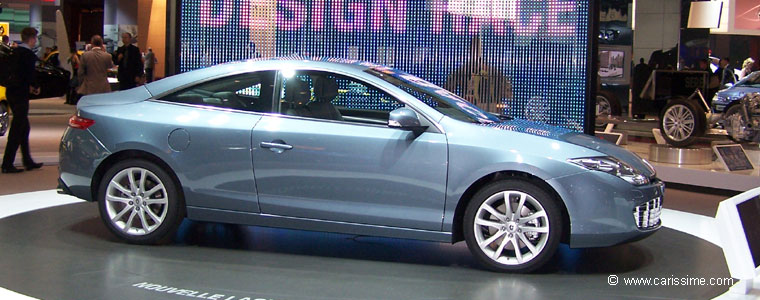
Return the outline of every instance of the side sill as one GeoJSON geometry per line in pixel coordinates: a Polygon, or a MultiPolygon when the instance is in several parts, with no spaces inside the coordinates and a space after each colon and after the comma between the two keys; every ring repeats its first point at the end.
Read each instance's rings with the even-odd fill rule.
{"type": "Polygon", "coordinates": [[[187,218],[198,221],[215,222],[270,227],[315,231],[373,236],[430,241],[448,243],[452,243],[452,234],[449,232],[441,232],[373,225],[330,221],[293,217],[234,211],[195,207],[188,206],[187,209],[187,218]]]}

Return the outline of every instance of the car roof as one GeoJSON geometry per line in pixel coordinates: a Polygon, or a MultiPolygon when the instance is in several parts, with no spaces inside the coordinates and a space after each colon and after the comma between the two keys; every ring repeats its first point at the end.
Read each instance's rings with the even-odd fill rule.
{"type": "Polygon", "coordinates": [[[357,73],[372,68],[382,67],[383,69],[388,67],[364,61],[333,58],[289,56],[290,57],[267,58],[263,58],[225,63],[174,75],[148,84],[144,87],[154,96],[161,95],[179,88],[214,78],[230,75],[262,70],[276,70],[281,69],[289,64],[298,68],[323,68],[351,73],[357,73]]]}

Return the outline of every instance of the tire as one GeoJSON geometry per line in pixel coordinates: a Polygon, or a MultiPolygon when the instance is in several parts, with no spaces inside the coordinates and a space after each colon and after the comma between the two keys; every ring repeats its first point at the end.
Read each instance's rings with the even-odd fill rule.
{"type": "MultiPolygon", "coordinates": [[[[608,91],[597,91],[596,99],[596,103],[599,104],[603,102],[606,103],[606,107],[608,107],[608,111],[604,112],[614,116],[621,116],[621,107],[620,103],[617,98],[614,94],[608,91]]],[[[598,109],[597,110],[597,116],[600,113],[598,109]]],[[[597,104],[597,109],[599,107],[597,104]]]]}
{"type": "Polygon", "coordinates": [[[102,221],[111,232],[128,243],[139,244],[156,244],[168,242],[175,233],[185,214],[185,206],[183,197],[179,191],[178,186],[166,171],[154,163],[140,159],[129,159],[115,164],[104,175],[99,186],[97,198],[102,221]]]}
{"type": "Polygon", "coordinates": [[[743,117],[744,113],[742,107],[742,103],[737,105],[733,105],[726,110],[723,117],[725,127],[729,138],[735,142],[740,143],[745,141],[749,138],[747,130],[748,124],[747,120],[743,117]]]}
{"type": "Polygon", "coordinates": [[[2,101],[1,103],[0,101],[0,136],[4,136],[7,132],[9,128],[10,124],[10,109],[7,102],[6,101],[2,101]]]}
{"type": "Polygon", "coordinates": [[[683,98],[675,98],[668,102],[661,112],[659,125],[662,135],[669,144],[676,147],[685,147],[693,144],[696,138],[703,136],[705,131],[706,117],[704,109],[693,101],[683,98]]]}
{"type": "MultiPolygon", "coordinates": [[[[596,108],[596,119],[603,116],[621,116],[621,107],[617,97],[615,97],[613,93],[606,91],[597,91],[595,106],[596,108]]],[[[596,121],[595,124],[597,127],[604,126],[605,123],[596,121]]]]}
{"type": "Polygon", "coordinates": [[[473,196],[466,209],[462,228],[466,242],[472,254],[483,267],[489,270],[500,272],[526,273],[535,271],[548,262],[557,250],[563,229],[561,213],[554,198],[548,192],[525,180],[509,179],[488,184],[473,196]],[[519,219],[510,217],[504,204],[504,193],[508,193],[512,209],[517,210],[520,200],[524,200],[519,219]],[[529,228],[542,228],[541,233],[529,228]],[[520,222],[527,222],[521,226],[520,222]]]}

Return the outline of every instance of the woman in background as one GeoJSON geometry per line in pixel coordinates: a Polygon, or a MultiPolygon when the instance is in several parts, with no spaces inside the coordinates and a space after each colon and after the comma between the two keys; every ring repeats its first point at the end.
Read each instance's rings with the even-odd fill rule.
{"type": "Polygon", "coordinates": [[[743,79],[747,76],[752,73],[752,69],[754,65],[755,61],[750,57],[743,61],[742,69],[739,76],[739,80],[743,79]]]}
{"type": "Polygon", "coordinates": [[[78,71],[80,63],[80,57],[76,48],[71,47],[71,55],[67,62],[71,65],[72,71],[72,77],[69,84],[69,89],[66,96],[65,104],[76,104],[78,99],[77,90],[79,83],[78,71]]]}

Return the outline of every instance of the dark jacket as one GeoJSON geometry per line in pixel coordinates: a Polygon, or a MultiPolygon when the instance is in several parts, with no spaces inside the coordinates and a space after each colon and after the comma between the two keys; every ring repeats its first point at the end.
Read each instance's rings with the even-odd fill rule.
{"type": "Polygon", "coordinates": [[[139,48],[131,44],[125,46],[119,47],[113,55],[114,64],[118,65],[118,77],[119,81],[134,81],[135,76],[142,76],[144,71],[142,57],[139,48]],[[119,58],[120,54],[124,55],[120,61],[119,58]]]}
{"type": "Polygon", "coordinates": [[[38,59],[33,51],[20,45],[13,50],[12,59],[11,61],[15,63],[12,69],[16,74],[13,86],[7,87],[9,92],[23,93],[25,94],[29,92],[29,86],[37,86],[36,75],[36,63],[38,59]]]}
{"type": "Polygon", "coordinates": [[[722,88],[725,84],[730,83],[735,84],[736,80],[733,69],[730,65],[728,65],[724,68],[720,68],[715,72],[720,76],[721,82],[721,86],[722,88]]]}

